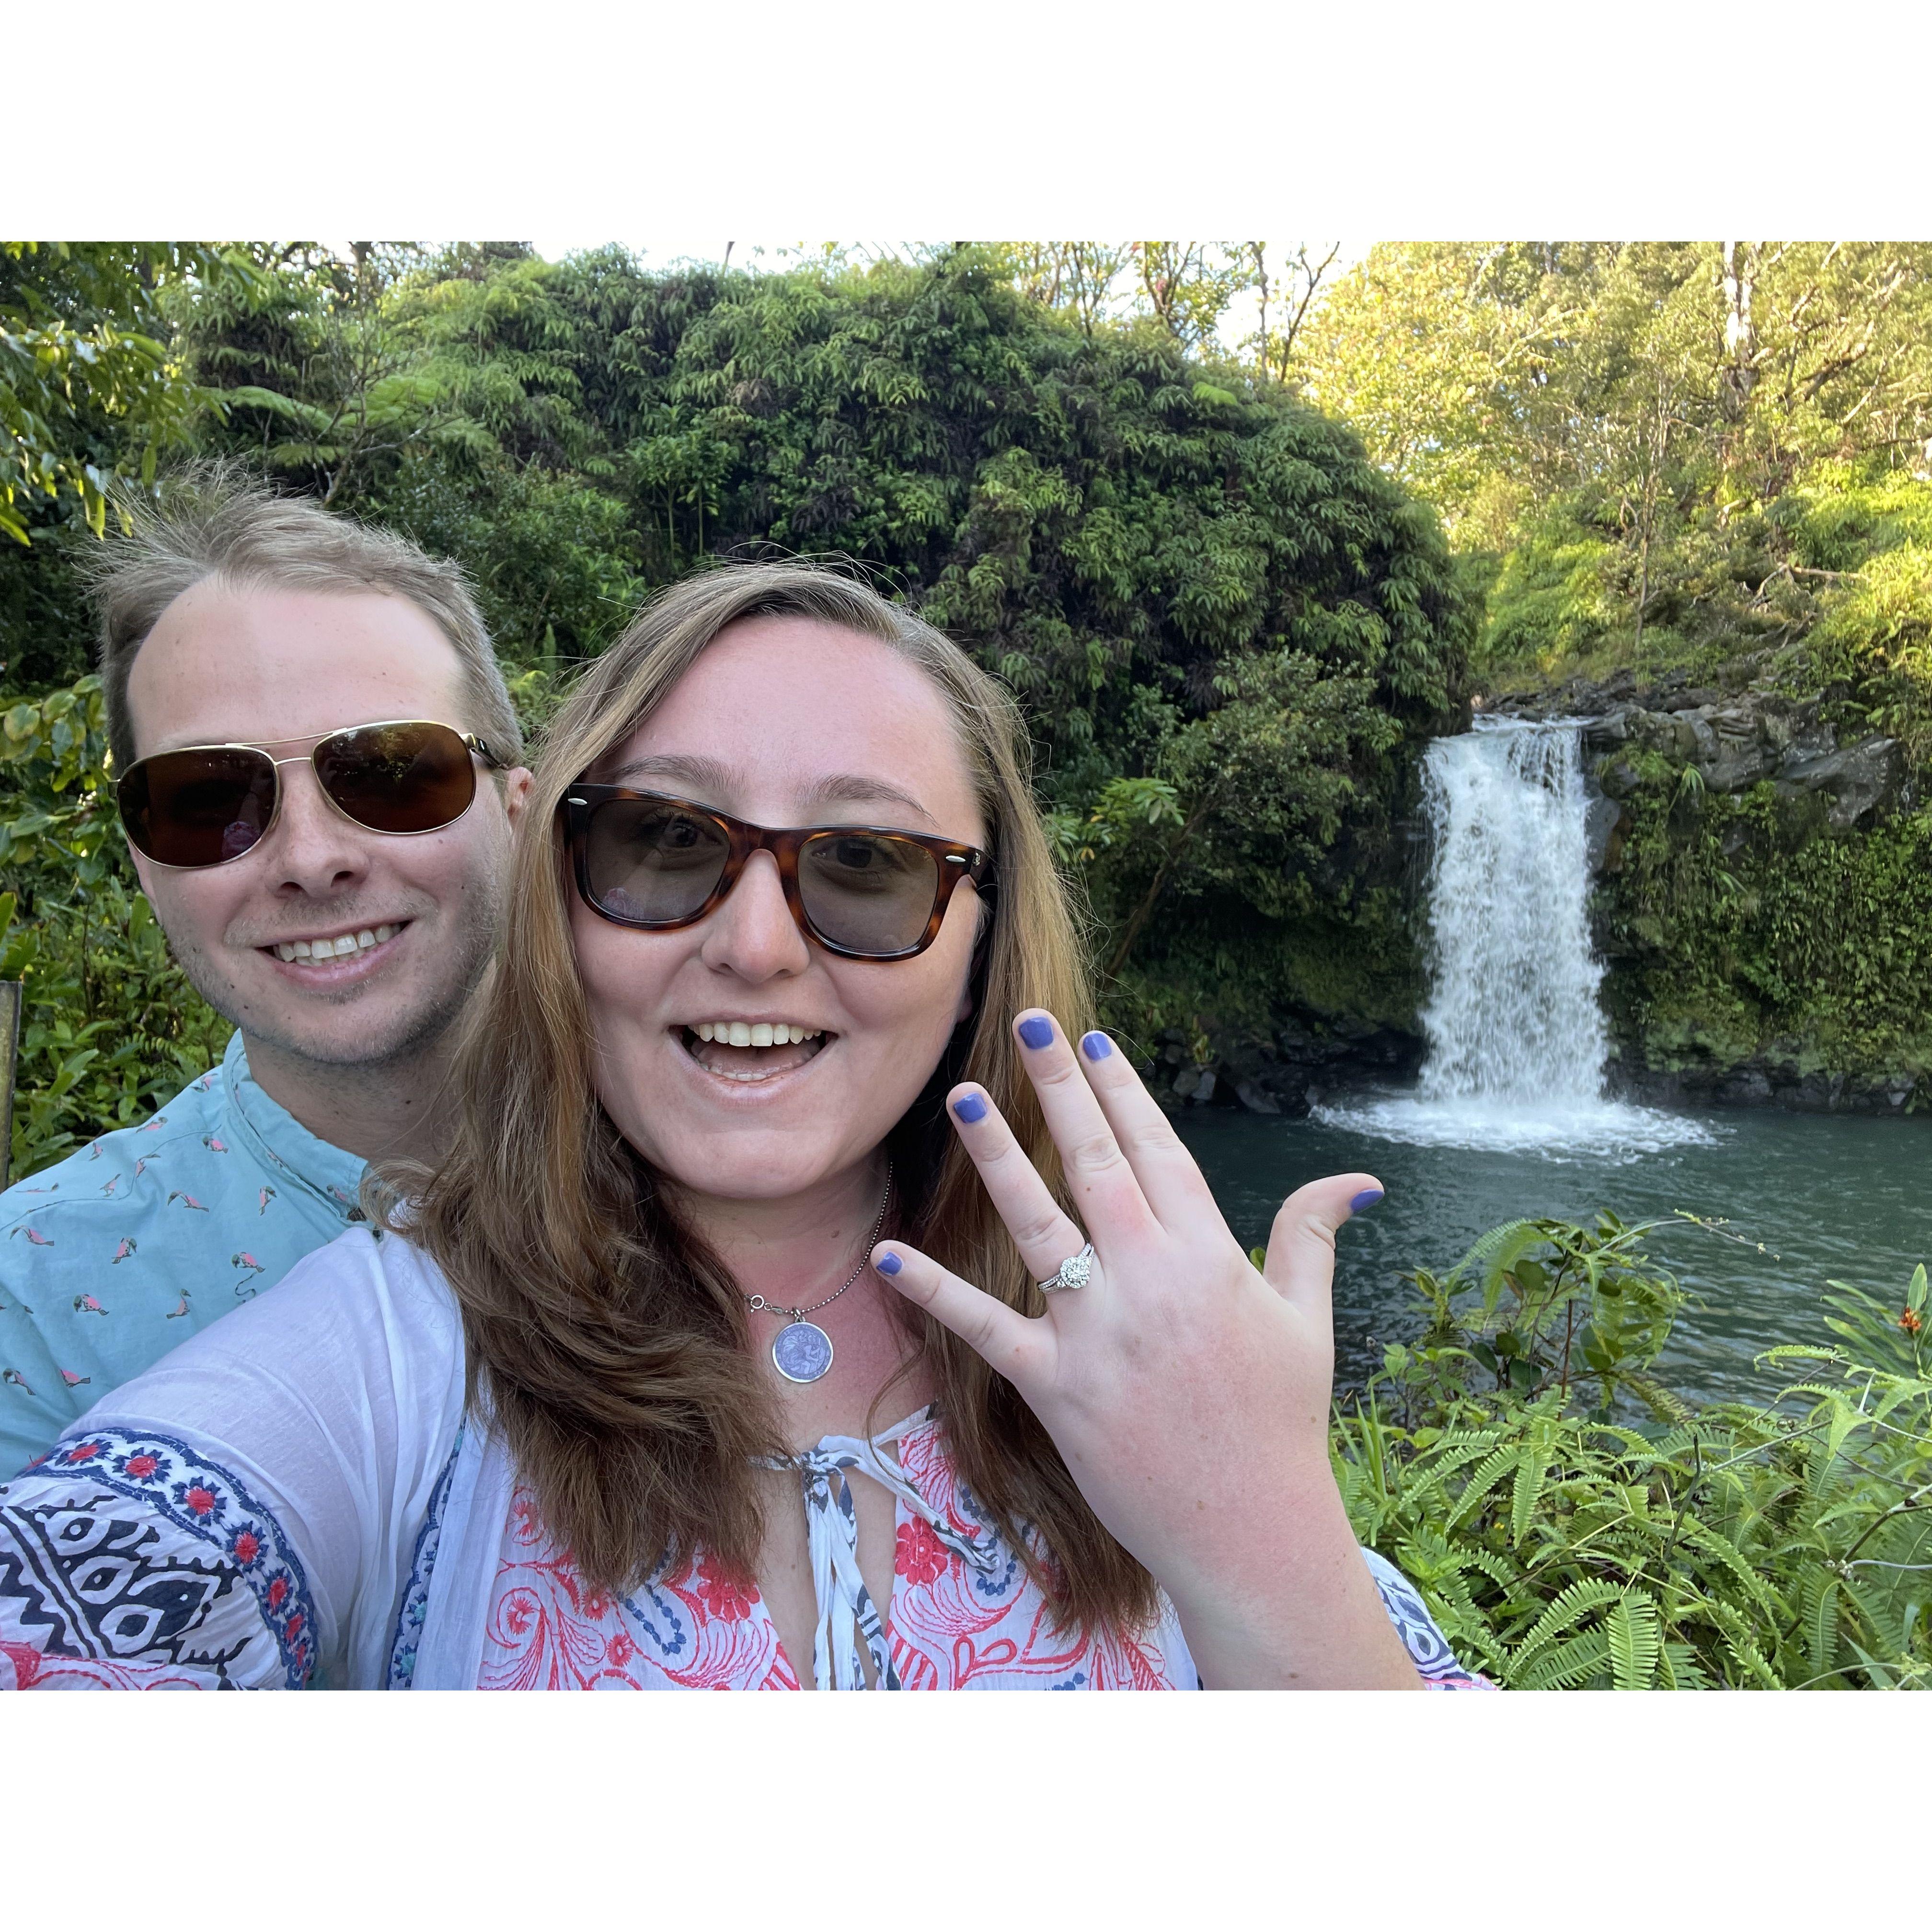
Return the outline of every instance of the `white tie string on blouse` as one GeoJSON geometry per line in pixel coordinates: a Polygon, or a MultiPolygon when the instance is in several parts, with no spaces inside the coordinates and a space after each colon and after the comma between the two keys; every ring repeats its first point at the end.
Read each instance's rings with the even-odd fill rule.
{"type": "Polygon", "coordinates": [[[859,1640],[862,1636],[878,1688],[900,1688],[880,1614],[864,1582],[857,1557],[856,1511],[848,1472],[856,1470],[880,1485],[901,1505],[928,1524],[943,1547],[984,1574],[998,1568],[998,1556],[972,1538],[962,1536],[934,1511],[908,1480],[902,1467],[881,1453],[928,1418],[923,1411],[869,1440],[833,1435],[787,1460],[765,1459],[764,1467],[799,1472],[805,1506],[818,1618],[812,1664],[818,1689],[866,1688],[859,1640]]]}

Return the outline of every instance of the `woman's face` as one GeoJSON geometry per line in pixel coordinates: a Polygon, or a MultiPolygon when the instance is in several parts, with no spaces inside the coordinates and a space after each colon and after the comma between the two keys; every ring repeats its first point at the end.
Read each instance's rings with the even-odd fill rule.
{"type": "MultiPolygon", "coordinates": [[[[967,981],[982,903],[968,884],[954,891],[939,935],[923,953],[892,963],[865,962],[834,956],[805,937],[787,908],[775,860],[757,852],[723,903],[694,926],[656,934],[621,927],[599,917],[568,886],[574,941],[592,1028],[598,1096],[626,1139],[652,1166],[693,1192],[734,1199],[783,1199],[851,1168],[877,1148],[925,1085],[968,1006],[967,981]],[[784,1027],[788,1044],[734,1046],[698,1034],[729,1022],[784,1027]]],[[[646,722],[586,778],[683,797],[769,828],[866,824],[983,846],[987,833],[946,700],[924,674],[882,642],[806,618],[760,616],[723,632],[646,722]]]]}

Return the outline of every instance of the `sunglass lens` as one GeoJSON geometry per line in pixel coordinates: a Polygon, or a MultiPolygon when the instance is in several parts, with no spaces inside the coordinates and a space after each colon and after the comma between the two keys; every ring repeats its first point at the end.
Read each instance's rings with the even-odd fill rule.
{"type": "Polygon", "coordinates": [[[419,833],[436,830],[462,817],[474,799],[476,778],[469,749],[458,732],[438,723],[411,722],[369,726],[338,733],[316,746],[314,761],[319,781],[333,802],[350,818],[370,830],[391,833],[419,833]]]}
{"type": "Polygon", "coordinates": [[[273,818],[276,794],[276,768],[266,754],[241,748],[161,753],[132,765],[118,784],[117,796],[124,826],[136,850],[159,862],[183,868],[215,866],[243,855],[261,838],[273,818]]]}
{"type": "Polygon", "coordinates": [[[830,832],[808,841],[800,854],[798,880],[802,906],[815,931],[828,943],[856,952],[881,956],[903,952],[919,943],[932,915],[939,884],[938,862],[928,850],[910,839],[863,832],[830,832]]]}
{"type": "Polygon", "coordinates": [[[730,853],[725,830],[709,816],[670,800],[616,800],[598,806],[591,818],[585,850],[592,902],[609,917],[641,925],[671,925],[689,920],[702,908],[717,886],[730,853]]]}

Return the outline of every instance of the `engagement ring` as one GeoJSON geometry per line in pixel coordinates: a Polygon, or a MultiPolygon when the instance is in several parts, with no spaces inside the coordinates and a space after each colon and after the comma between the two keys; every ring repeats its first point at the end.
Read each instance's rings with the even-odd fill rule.
{"type": "Polygon", "coordinates": [[[1049,1294],[1063,1288],[1084,1287],[1090,1279],[1095,1260],[1095,1250],[1090,1241],[1076,1254],[1064,1261],[1054,1274],[1036,1284],[1042,1292],[1049,1294]]]}

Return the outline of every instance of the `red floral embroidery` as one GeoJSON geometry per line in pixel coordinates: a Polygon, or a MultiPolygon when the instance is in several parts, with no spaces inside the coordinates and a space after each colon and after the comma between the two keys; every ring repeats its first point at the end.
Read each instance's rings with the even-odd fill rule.
{"type": "Polygon", "coordinates": [[[924,1586],[938,1580],[955,1559],[924,1520],[915,1517],[899,1524],[896,1532],[896,1574],[912,1584],[924,1586]]]}
{"type": "Polygon", "coordinates": [[[235,1538],[232,1551],[238,1561],[244,1566],[253,1563],[260,1552],[260,1545],[259,1540],[252,1532],[244,1530],[235,1538]]]}
{"type": "Polygon", "coordinates": [[[128,1458],[126,1472],[130,1477],[137,1479],[145,1479],[152,1476],[158,1466],[158,1458],[152,1454],[142,1453],[128,1458]]]}
{"type": "Polygon", "coordinates": [[[76,1464],[93,1459],[101,1454],[103,1445],[97,1442],[89,1442],[74,1445],[64,1453],[62,1460],[68,1464],[76,1464]]]}
{"type": "Polygon", "coordinates": [[[707,1615],[728,1622],[741,1622],[748,1616],[759,1595],[754,1586],[717,1565],[707,1556],[700,1559],[694,1581],[697,1593],[707,1615]]]}
{"type": "Polygon", "coordinates": [[[614,1667],[621,1670],[628,1664],[639,1653],[639,1646],[623,1631],[619,1630],[610,1637],[606,1647],[607,1660],[614,1667]]]}
{"type": "Polygon", "coordinates": [[[198,1514],[206,1514],[214,1507],[216,1498],[213,1492],[205,1486],[196,1484],[188,1488],[183,1499],[188,1507],[198,1514]]]}
{"type": "Polygon", "coordinates": [[[288,1594],[290,1586],[286,1578],[277,1576],[270,1582],[266,1594],[267,1600],[272,1610],[278,1610],[288,1594]]]}

